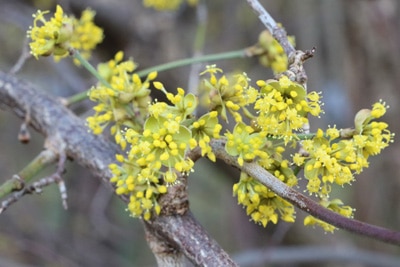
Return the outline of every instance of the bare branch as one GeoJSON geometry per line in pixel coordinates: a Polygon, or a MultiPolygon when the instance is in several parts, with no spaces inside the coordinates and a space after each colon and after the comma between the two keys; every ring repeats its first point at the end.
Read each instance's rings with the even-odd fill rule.
{"type": "MultiPolygon", "coordinates": [[[[59,159],[58,166],[56,172],[52,175],[48,177],[43,178],[33,183],[30,186],[26,187],[25,186],[7,199],[1,202],[0,207],[0,214],[6,210],[10,205],[16,202],[24,196],[23,195],[36,193],[39,194],[42,192],[43,188],[52,184],[55,183],[57,184],[59,189],[64,209],[68,209],[67,202],[67,194],[65,184],[61,176],[64,170],[64,166],[66,159],[65,154],[61,153],[59,159]]],[[[13,178],[22,180],[17,174],[13,178]]],[[[23,180],[21,184],[24,185],[23,180]]]]}
{"type": "Polygon", "coordinates": [[[25,184],[29,181],[40,171],[51,164],[53,164],[57,158],[57,154],[52,151],[48,150],[44,150],[34,159],[17,174],[13,175],[13,177],[3,183],[0,187],[0,198],[5,196],[10,193],[14,191],[18,191],[24,188],[25,184]]]}
{"type": "MultiPolygon", "coordinates": [[[[0,203],[0,214],[4,212],[10,205],[16,202],[21,199],[24,195],[29,194],[34,194],[34,193],[38,194],[42,193],[43,188],[55,183],[59,184],[60,191],[62,190],[63,192],[62,194],[65,198],[66,200],[65,186],[63,182],[61,182],[62,180],[57,174],[51,176],[43,178],[35,182],[31,185],[27,187],[25,187],[21,190],[14,193],[8,198],[0,203]],[[61,183],[62,185],[61,187],[60,185],[61,183]]],[[[63,198],[63,203],[65,208],[66,208],[66,204],[64,204],[64,200],[63,198]]]]}

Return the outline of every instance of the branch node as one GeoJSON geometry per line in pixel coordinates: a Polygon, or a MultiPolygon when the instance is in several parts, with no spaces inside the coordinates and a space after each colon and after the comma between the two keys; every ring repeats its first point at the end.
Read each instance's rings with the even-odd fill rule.
{"type": "Polygon", "coordinates": [[[20,129],[18,135],[18,139],[21,143],[26,144],[30,142],[31,136],[29,131],[27,127],[27,123],[25,122],[23,122],[20,127],[20,129]]]}

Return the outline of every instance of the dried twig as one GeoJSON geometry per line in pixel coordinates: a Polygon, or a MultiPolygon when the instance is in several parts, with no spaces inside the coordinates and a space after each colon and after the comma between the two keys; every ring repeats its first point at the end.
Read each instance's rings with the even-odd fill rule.
{"type": "MultiPolygon", "coordinates": [[[[42,192],[43,188],[56,182],[59,186],[62,196],[66,198],[65,187],[63,180],[58,176],[58,175],[54,174],[53,175],[43,178],[33,183],[29,186],[25,187],[21,190],[14,193],[8,198],[2,201],[0,205],[0,214],[4,212],[10,205],[16,202],[21,199],[24,195],[31,194],[35,194],[33,193],[39,194],[42,192]]],[[[63,206],[64,204],[64,199],[63,201],[63,206]]]]}
{"type": "MultiPolygon", "coordinates": [[[[35,182],[28,186],[25,186],[18,191],[14,193],[8,198],[1,202],[0,207],[0,214],[4,212],[10,205],[16,202],[21,199],[24,195],[31,194],[40,194],[44,188],[52,184],[56,183],[59,189],[64,209],[68,209],[67,202],[67,194],[65,184],[63,180],[61,175],[64,170],[64,166],[66,158],[65,154],[60,154],[59,159],[58,166],[56,172],[50,176],[41,179],[35,182]]],[[[17,174],[13,177],[17,177],[22,180],[17,174]]]]}
{"type": "Polygon", "coordinates": [[[0,198],[4,197],[12,192],[22,190],[27,182],[29,182],[35,175],[46,167],[55,162],[57,158],[57,154],[50,150],[44,150],[19,172],[10,179],[6,180],[3,184],[0,185],[0,198]]]}

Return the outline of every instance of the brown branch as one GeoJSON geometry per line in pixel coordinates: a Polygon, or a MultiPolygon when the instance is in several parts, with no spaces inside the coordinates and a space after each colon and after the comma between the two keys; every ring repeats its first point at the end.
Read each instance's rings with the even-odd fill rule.
{"type": "MultiPolygon", "coordinates": [[[[25,118],[26,110],[30,110],[30,124],[38,131],[46,136],[47,142],[46,147],[55,151],[62,149],[69,158],[73,158],[77,163],[90,170],[92,174],[101,178],[107,185],[112,175],[108,168],[109,164],[113,163],[115,155],[119,152],[116,146],[102,137],[90,134],[83,121],[66,108],[55,99],[44,93],[37,91],[30,85],[10,75],[0,72],[0,106],[11,110],[21,118],[25,118]]],[[[237,266],[216,242],[188,212],[181,215],[165,215],[157,217],[146,223],[150,230],[157,234],[186,256],[189,260],[200,266],[210,265],[227,266],[237,266]]],[[[123,201],[128,202],[128,197],[120,196],[123,201]]]]}
{"type": "Polygon", "coordinates": [[[189,211],[185,214],[180,216],[161,216],[152,221],[144,222],[162,236],[167,238],[167,240],[179,247],[190,247],[194,249],[184,251],[184,254],[197,266],[237,266],[224,250],[223,251],[216,241],[207,234],[189,211]]]}
{"type": "Polygon", "coordinates": [[[211,145],[217,158],[221,159],[230,165],[240,169],[259,181],[280,196],[302,210],[313,216],[337,227],[355,233],[388,243],[400,245],[400,232],[393,231],[385,228],[380,227],[356,220],[341,216],[341,215],[323,207],[311,199],[297,191],[291,188],[263,168],[255,163],[246,163],[242,166],[239,165],[236,157],[231,156],[226,153],[224,140],[212,140],[211,145]]]}

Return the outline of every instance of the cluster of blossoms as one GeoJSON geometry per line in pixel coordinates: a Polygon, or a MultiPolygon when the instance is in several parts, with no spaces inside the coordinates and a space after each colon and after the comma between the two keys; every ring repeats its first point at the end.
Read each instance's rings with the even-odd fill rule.
{"type": "Polygon", "coordinates": [[[305,124],[308,124],[308,115],[318,116],[322,112],[320,102],[320,95],[314,91],[307,94],[303,86],[290,80],[287,76],[282,76],[277,80],[258,81],[257,83],[260,88],[260,93],[259,97],[255,103],[254,108],[258,113],[256,120],[256,122],[261,131],[266,133],[266,135],[271,135],[283,138],[286,142],[292,139],[296,131],[300,131],[305,124]]]}
{"type": "Polygon", "coordinates": [[[199,0],[143,0],[143,3],[145,7],[153,8],[160,11],[170,11],[178,9],[183,2],[187,2],[190,6],[194,6],[197,5],[198,1],[199,0]]]}
{"type": "MultiPolygon", "coordinates": [[[[358,112],[355,117],[355,128],[344,130],[339,130],[334,127],[328,129],[324,132],[319,128],[313,139],[302,141],[302,147],[305,152],[293,154],[293,163],[304,168],[304,175],[307,180],[307,191],[311,194],[317,195],[320,199],[320,204],[341,214],[346,217],[350,217],[354,214],[350,206],[345,206],[339,199],[329,200],[329,195],[333,184],[342,185],[351,183],[354,179],[354,174],[358,174],[369,165],[368,160],[369,156],[379,154],[383,148],[387,147],[393,140],[394,134],[387,129],[388,125],[383,122],[375,121],[385,114],[387,107],[384,102],[378,102],[373,105],[372,110],[364,109],[358,112]]],[[[332,231],[334,228],[326,223],[311,216],[305,218],[305,224],[317,224],[323,227],[327,231],[332,231]]]]}
{"type": "Polygon", "coordinates": [[[246,213],[256,222],[260,223],[265,227],[270,222],[277,224],[279,217],[283,220],[289,222],[295,222],[295,212],[294,207],[290,203],[278,196],[272,191],[253,178],[242,172],[240,176],[240,181],[234,185],[233,189],[234,195],[237,195],[238,199],[238,203],[246,207],[246,213]]]}
{"type": "Polygon", "coordinates": [[[237,122],[242,122],[242,116],[240,111],[246,115],[252,117],[252,116],[246,107],[256,102],[258,91],[249,84],[250,79],[247,77],[246,73],[238,74],[228,78],[224,74],[217,80],[216,74],[224,72],[221,69],[216,67],[216,65],[210,65],[199,75],[204,75],[208,73],[211,77],[208,79],[204,79],[204,90],[206,91],[204,104],[208,109],[217,111],[224,120],[228,122],[228,113],[233,116],[234,120],[237,122]]]}
{"type": "Polygon", "coordinates": [[[213,112],[208,113],[196,120],[192,114],[197,107],[197,98],[192,94],[185,94],[184,89],[178,88],[176,95],[168,92],[160,82],[154,82],[154,87],[163,92],[171,104],[156,101],[149,105],[147,110],[149,115],[144,122],[142,129],[136,130],[132,127],[126,126],[126,130],[120,133],[129,145],[127,156],[118,155],[117,160],[121,162],[122,166],[114,164],[110,166],[114,176],[110,181],[116,183],[116,194],[130,194],[130,202],[127,208],[133,216],[141,216],[145,219],[149,219],[153,210],[157,215],[160,211],[160,207],[157,201],[158,196],[167,192],[167,187],[175,184],[179,174],[187,174],[192,170],[194,162],[185,155],[189,150],[199,146],[202,156],[206,155],[215,162],[215,156],[210,147],[211,138],[219,138],[219,134],[222,127],[218,122],[217,113],[213,112]]]}
{"type": "MultiPolygon", "coordinates": [[[[210,78],[205,81],[205,88],[208,93],[208,107],[217,111],[226,121],[228,112],[237,121],[232,133],[228,130],[225,134],[226,140],[225,150],[231,155],[236,157],[241,167],[245,162],[255,161],[276,177],[291,187],[298,185],[298,179],[294,172],[295,167],[304,169],[304,176],[307,180],[306,191],[317,196],[321,205],[349,218],[353,215],[353,208],[344,205],[340,199],[329,199],[329,195],[334,184],[341,186],[351,183],[354,179],[354,175],[359,173],[368,166],[368,159],[370,155],[376,155],[392,141],[393,136],[387,128],[387,123],[374,121],[384,115],[387,107],[385,103],[379,102],[374,104],[372,110],[361,110],[355,117],[355,128],[339,130],[334,127],[328,128],[325,132],[320,129],[302,140],[302,128],[309,123],[308,116],[319,116],[322,112],[320,98],[320,94],[315,92],[306,92],[303,86],[290,80],[287,76],[283,75],[277,80],[257,81],[259,91],[249,85],[249,80],[245,74],[230,80],[223,76],[217,78],[216,74],[223,72],[214,66],[210,66],[205,72],[210,73],[210,78]],[[294,147],[299,146],[301,152],[293,154],[291,162],[285,159],[282,154],[285,150],[281,145],[290,143],[294,147]],[[244,124],[242,115],[253,122],[248,125],[244,124]],[[250,110],[254,110],[257,114],[251,114],[250,110]]],[[[238,202],[246,207],[247,212],[253,220],[265,226],[269,222],[276,223],[279,217],[286,221],[294,221],[294,209],[292,205],[279,197],[274,193],[246,174],[242,172],[240,181],[234,185],[234,193],[238,198],[238,202]]],[[[311,216],[307,216],[303,222],[307,225],[319,225],[327,231],[334,231],[334,227],[311,216]]]]}
{"type": "MultiPolygon", "coordinates": [[[[282,153],[286,150],[279,144],[283,141],[291,140],[296,131],[300,131],[303,125],[308,122],[307,115],[318,116],[321,112],[319,101],[319,94],[314,92],[307,94],[302,86],[289,80],[288,76],[283,76],[278,80],[258,81],[259,91],[250,85],[250,80],[246,74],[239,74],[228,78],[222,74],[222,70],[213,65],[208,67],[202,74],[209,73],[210,77],[204,81],[204,90],[208,93],[205,103],[208,109],[217,111],[224,120],[228,121],[228,113],[234,118],[236,125],[231,133],[228,129],[225,134],[226,143],[225,148],[228,154],[236,157],[240,166],[247,162],[255,161],[288,185],[292,187],[297,184],[297,179],[288,161],[283,159],[282,153]],[[244,123],[245,118],[253,122],[248,125],[244,123]],[[222,76],[217,78],[218,73],[222,76]]],[[[247,214],[256,222],[266,226],[269,221],[276,223],[279,217],[286,221],[294,221],[294,207],[247,174],[242,173],[240,181],[234,185],[234,193],[238,198],[238,202],[246,207],[247,214]]]]}
{"type": "Polygon", "coordinates": [[[111,123],[113,124],[110,129],[115,138],[117,144],[120,144],[122,149],[126,148],[126,141],[121,131],[128,127],[137,130],[141,129],[147,116],[148,104],[151,100],[150,95],[150,82],[154,80],[157,76],[156,72],[151,72],[143,82],[137,74],[133,73],[137,65],[132,60],[122,61],[123,57],[123,52],[118,52],[113,59],[98,66],[98,71],[100,75],[104,80],[106,84],[100,83],[89,91],[88,95],[91,100],[97,103],[94,109],[96,113],[87,119],[88,126],[95,134],[99,134],[111,123]]]}
{"type": "MultiPolygon", "coordinates": [[[[287,70],[288,66],[288,61],[287,56],[284,50],[277,40],[273,37],[269,31],[265,30],[259,35],[258,46],[260,51],[256,53],[260,55],[259,58],[260,64],[266,67],[270,67],[275,74],[281,73],[287,70]]],[[[288,36],[289,42],[293,45],[295,44],[295,40],[293,36],[288,36]]]]}
{"type": "MultiPolygon", "coordinates": [[[[150,72],[144,80],[135,73],[136,63],[130,59],[123,62],[123,52],[118,52],[112,60],[98,65],[97,72],[102,81],[89,91],[88,97],[96,103],[93,116],[87,118],[87,126],[96,134],[101,134],[108,126],[122,152],[116,156],[116,162],[109,166],[113,176],[110,181],[115,184],[117,194],[129,196],[128,210],[132,216],[150,219],[153,214],[162,212],[158,200],[161,194],[167,193],[169,187],[179,182],[179,178],[192,171],[194,163],[187,153],[198,148],[201,155],[215,162],[216,156],[211,146],[211,139],[224,139],[226,153],[237,158],[238,165],[242,166],[247,162],[255,162],[290,187],[298,186],[298,171],[303,169],[307,184],[305,189],[309,194],[317,197],[321,205],[347,217],[353,216],[353,209],[343,204],[341,200],[329,198],[334,185],[341,186],[354,182],[354,174],[358,174],[369,165],[368,161],[370,156],[379,154],[394,139],[385,122],[376,121],[386,113],[387,105],[381,101],[373,105],[371,109],[363,109],[356,114],[354,128],[340,130],[333,126],[324,131],[319,128],[315,134],[303,133],[303,127],[309,123],[308,116],[319,116],[322,112],[319,92],[306,92],[303,86],[282,75],[277,79],[257,81],[258,90],[251,86],[249,77],[245,73],[229,76],[223,75],[223,71],[214,65],[208,66],[200,75],[208,75],[200,87],[204,92],[204,101],[198,101],[198,97],[178,87],[175,94],[168,91],[161,82],[156,81],[157,72],[150,72]],[[153,88],[165,95],[166,101],[153,100],[150,95],[153,88]],[[219,118],[228,123],[231,117],[234,124],[221,135],[222,128],[219,118]],[[285,159],[285,147],[290,143],[292,149],[298,148],[298,152],[285,159]],[[194,116],[201,102],[208,111],[200,117],[194,116]]],[[[44,18],[45,12],[37,12],[34,16],[34,25],[29,31],[31,52],[35,57],[53,55],[58,58],[67,56],[72,49],[82,50],[83,56],[90,57],[90,52],[102,38],[102,30],[93,24],[94,11],[86,10],[79,20],[64,15],[61,7],[57,6],[56,13],[49,21],[44,18]]],[[[252,219],[265,227],[269,222],[277,223],[279,219],[290,222],[295,221],[295,211],[293,206],[257,180],[242,171],[239,181],[233,186],[233,193],[252,219]]],[[[260,38],[260,44],[266,50],[263,61],[277,73],[287,69],[287,59],[282,48],[271,36],[263,33],[260,38]]],[[[144,0],[145,5],[160,9],[175,9],[182,1],[156,1],[144,0]]],[[[333,231],[335,227],[308,215],[303,222],[307,225],[319,225],[327,231],[333,231]]]]}
{"type": "Polygon", "coordinates": [[[89,9],[83,11],[80,19],[76,19],[74,16],[65,16],[61,7],[57,5],[55,14],[50,20],[46,20],[44,16],[50,11],[39,11],[33,15],[34,19],[33,26],[27,31],[28,37],[32,40],[30,46],[32,55],[36,57],[54,55],[55,60],[58,60],[69,55],[72,49],[78,49],[84,58],[89,58],[93,49],[103,40],[103,30],[93,23],[95,12],[89,9]]]}
{"type": "MultiPolygon", "coordinates": [[[[233,187],[233,193],[238,199],[238,203],[246,207],[246,212],[255,222],[265,226],[270,222],[276,224],[279,218],[288,222],[295,222],[295,211],[293,205],[275,194],[274,192],[255,179],[242,172],[240,176],[240,180],[233,187]]],[[[298,180],[292,169],[290,168],[288,160],[282,158],[282,153],[284,152],[284,148],[278,145],[273,145],[272,141],[267,141],[266,148],[263,152],[267,155],[259,158],[258,163],[280,180],[291,187],[297,185],[298,180]]]]}

